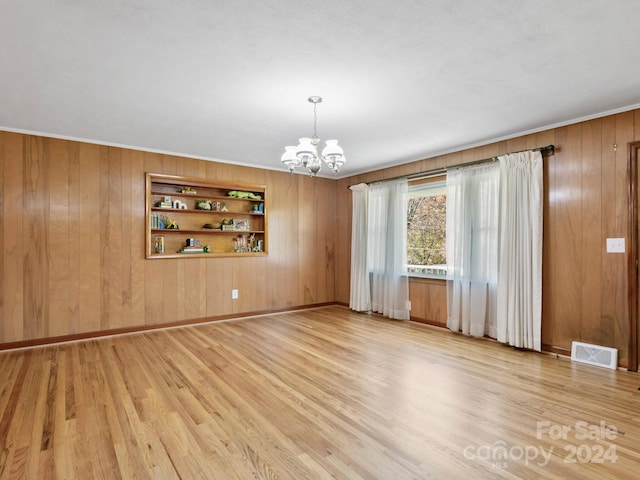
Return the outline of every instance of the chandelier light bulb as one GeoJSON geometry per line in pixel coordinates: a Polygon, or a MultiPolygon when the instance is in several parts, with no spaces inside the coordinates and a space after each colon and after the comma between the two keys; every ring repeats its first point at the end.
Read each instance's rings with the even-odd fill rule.
{"type": "Polygon", "coordinates": [[[313,144],[311,138],[300,138],[298,146],[296,148],[296,154],[297,158],[301,161],[304,166],[314,158],[317,157],[317,149],[313,144]]]}
{"type": "Polygon", "coordinates": [[[288,168],[291,173],[300,165],[300,161],[296,154],[296,146],[285,146],[285,153],[282,155],[281,160],[288,168]]]}

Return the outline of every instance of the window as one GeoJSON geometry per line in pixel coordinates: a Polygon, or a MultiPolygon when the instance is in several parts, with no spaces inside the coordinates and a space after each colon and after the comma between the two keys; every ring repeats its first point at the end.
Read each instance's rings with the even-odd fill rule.
{"type": "Polygon", "coordinates": [[[446,277],[446,182],[443,176],[411,182],[407,199],[407,268],[409,275],[442,278],[446,277]]]}

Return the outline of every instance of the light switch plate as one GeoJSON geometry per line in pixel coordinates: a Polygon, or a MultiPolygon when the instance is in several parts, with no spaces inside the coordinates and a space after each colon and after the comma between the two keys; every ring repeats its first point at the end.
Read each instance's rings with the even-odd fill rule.
{"type": "Polygon", "coordinates": [[[625,253],[625,238],[607,238],[606,241],[607,249],[607,253],[625,253]]]}

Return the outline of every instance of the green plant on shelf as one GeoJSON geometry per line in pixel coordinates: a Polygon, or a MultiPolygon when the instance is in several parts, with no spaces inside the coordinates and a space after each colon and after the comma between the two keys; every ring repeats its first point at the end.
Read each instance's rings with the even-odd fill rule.
{"type": "Polygon", "coordinates": [[[211,201],[204,199],[200,199],[196,200],[196,209],[203,210],[212,210],[212,205],[211,201]]]}

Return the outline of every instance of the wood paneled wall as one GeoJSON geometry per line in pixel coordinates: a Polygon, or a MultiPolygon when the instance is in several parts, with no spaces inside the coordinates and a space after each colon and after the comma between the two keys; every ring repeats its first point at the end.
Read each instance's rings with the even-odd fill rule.
{"type": "MultiPolygon", "coordinates": [[[[337,226],[336,301],[349,303],[351,197],[348,185],[383,179],[491,157],[496,155],[553,144],[556,148],[555,155],[545,159],[545,183],[542,335],[545,349],[569,352],[572,340],[576,340],[619,348],[620,366],[627,366],[628,338],[626,255],[606,253],[606,237],[628,237],[628,208],[627,143],[640,140],[640,110],[634,110],[479,147],[339,180],[337,192],[339,204],[337,226]]],[[[435,323],[446,324],[446,315],[442,318],[442,296],[446,294],[441,285],[431,285],[413,280],[410,284],[412,316],[435,323]]]]}
{"type": "Polygon", "coordinates": [[[0,344],[118,329],[136,328],[202,318],[280,309],[331,302],[335,300],[334,267],[336,202],[336,181],[325,179],[106,146],[0,131],[0,344]],[[266,184],[270,195],[269,228],[269,255],[265,257],[145,260],[145,172],[159,173],[266,184]],[[239,289],[239,299],[231,300],[231,289],[239,289]]]}
{"type": "MultiPolygon", "coordinates": [[[[628,337],[626,255],[605,253],[606,237],[628,237],[627,143],[640,140],[640,109],[335,181],[133,150],[0,131],[0,344],[123,328],[151,326],[192,319],[280,309],[331,302],[349,303],[351,197],[348,185],[430,170],[520,150],[554,144],[557,152],[545,160],[545,203],[543,281],[543,343],[547,349],[569,351],[572,339],[619,348],[621,366],[627,366],[628,337]],[[270,197],[268,257],[158,260],[144,260],[144,175],[146,171],[263,184],[268,185],[270,197]],[[239,289],[239,300],[231,300],[231,290],[239,289]]],[[[446,323],[445,290],[438,282],[411,281],[412,317],[440,324],[446,323]]]]}

